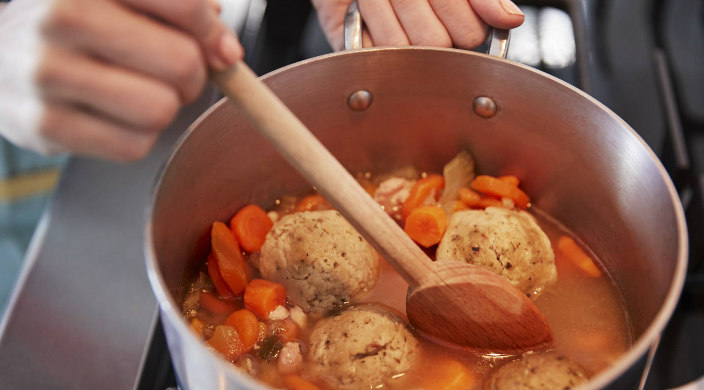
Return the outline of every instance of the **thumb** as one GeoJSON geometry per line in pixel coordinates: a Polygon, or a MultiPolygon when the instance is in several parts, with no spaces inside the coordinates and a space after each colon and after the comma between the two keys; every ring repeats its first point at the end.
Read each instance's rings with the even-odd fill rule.
{"type": "Polygon", "coordinates": [[[510,0],[469,0],[470,4],[475,11],[484,22],[493,27],[504,29],[510,29],[520,26],[524,20],[524,15],[516,5],[510,0]]]}

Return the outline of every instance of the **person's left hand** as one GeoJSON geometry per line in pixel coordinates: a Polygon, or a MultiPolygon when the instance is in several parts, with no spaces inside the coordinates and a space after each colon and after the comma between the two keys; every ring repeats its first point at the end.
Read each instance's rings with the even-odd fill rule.
{"type": "MultiPolygon", "coordinates": [[[[517,28],[524,21],[524,16],[515,4],[509,0],[358,0],[359,6],[364,22],[363,43],[365,47],[376,46],[403,46],[414,45],[463,48],[470,49],[481,45],[486,39],[489,26],[505,29],[517,28]]],[[[311,0],[317,10],[319,19],[327,38],[334,50],[341,50],[343,46],[343,24],[345,11],[352,0],[311,0]]]]}
{"type": "Polygon", "coordinates": [[[68,152],[119,161],[132,161],[144,157],[151,149],[160,134],[174,119],[182,106],[195,100],[206,85],[208,68],[222,70],[242,59],[243,51],[237,39],[219,18],[218,4],[213,0],[13,0],[0,15],[0,125],[0,134],[19,146],[45,154],[52,154],[68,152]]]}

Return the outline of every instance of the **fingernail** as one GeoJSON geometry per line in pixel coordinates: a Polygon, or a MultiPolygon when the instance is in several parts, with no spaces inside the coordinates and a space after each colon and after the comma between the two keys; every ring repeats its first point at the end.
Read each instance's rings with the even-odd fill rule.
{"type": "Polygon", "coordinates": [[[229,65],[233,65],[239,60],[241,56],[242,50],[241,46],[235,37],[231,33],[227,32],[223,34],[220,40],[218,50],[219,58],[223,63],[225,67],[229,65]]]}
{"type": "Polygon", "coordinates": [[[515,5],[512,1],[508,0],[500,0],[500,3],[505,12],[512,15],[520,16],[524,16],[523,12],[519,9],[519,7],[515,5]]]}

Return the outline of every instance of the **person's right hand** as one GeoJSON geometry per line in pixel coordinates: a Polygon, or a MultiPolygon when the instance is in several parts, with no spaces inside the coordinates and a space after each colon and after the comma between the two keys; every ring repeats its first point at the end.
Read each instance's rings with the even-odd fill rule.
{"type": "Polygon", "coordinates": [[[219,19],[217,5],[211,0],[14,0],[0,16],[0,78],[6,90],[0,93],[0,117],[0,132],[17,144],[45,154],[72,152],[123,161],[139,159],[151,149],[161,130],[169,125],[182,105],[198,97],[206,83],[208,66],[221,70],[241,59],[243,54],[240,44],[219,19]]]}
{"type": "MultiPolygon", "coordinates": [[[[359,9],[364,20],[363,43],[365,47],[376,46],[401,46],[416,45],[472,49],[482,44],[486,39],[489,26],[504,29],[516,28],[524,22],[524,15],[511,0],[359,0],[359,9]]],[[[352,0],[311,0],[317,10],[319,20],[329,42],[334,50],[343,50],[343,24],[345,12],[352,0]]]]}

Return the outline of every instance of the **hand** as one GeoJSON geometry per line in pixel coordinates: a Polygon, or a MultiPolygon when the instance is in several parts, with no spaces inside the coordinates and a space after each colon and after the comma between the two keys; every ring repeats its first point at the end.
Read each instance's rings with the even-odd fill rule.
{"type": "Polygon", "coordinates": [[[219,19],[217,6],[210,0],[14,0],[0,15],[0,83],[9,87],[0,92],[0,132],[17,144],[45,154],[72,152],[123,161],[136,160],[148,153],[160,133],[174,118],[181,106],[196,99],[207,82],[207,66],[221,70],[241,59],[243,54],[240,44],[219,19]]]}
{"type": "MultiPolygon", "coordinates": [[[[522,12],[509,0],[358,0],[360,10],[365,26],[363,33],[363,43],[365,47],[376,46],[400,46],[417,45],[472,49],[480,45],[486,40],[489,26],[505,29],[518,27],[525,20],[522,12]]],[[[343,50],[343,22],[345,11],[352,0],[311,0],[317,10],[319,19],[329,42],[335,50],[343,50]]]]}

